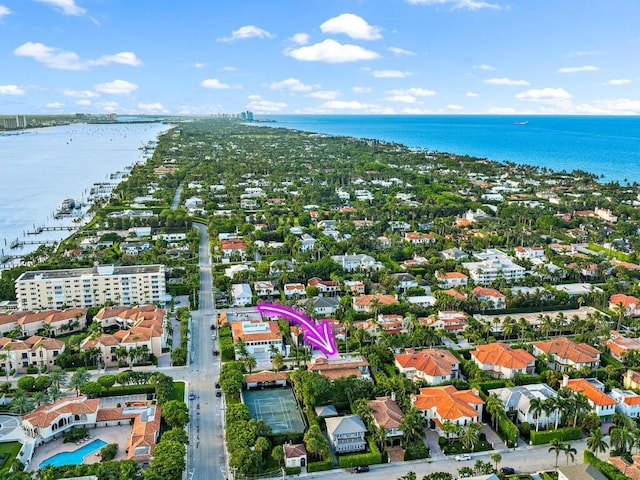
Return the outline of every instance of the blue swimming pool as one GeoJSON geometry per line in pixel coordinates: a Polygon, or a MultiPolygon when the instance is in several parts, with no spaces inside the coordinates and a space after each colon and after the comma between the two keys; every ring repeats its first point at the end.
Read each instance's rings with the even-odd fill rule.
{"type": "Polygon", "coordinates": [[[84,457],[98,450],[107,445],[107,442],[99,439],[95,439],[89,443],[71,452],[61,452],[48,458],[39,464],[39,468],[43,468],[50,465],[54,466],[58,466],[74,464],[82,464],[84,457]]]}

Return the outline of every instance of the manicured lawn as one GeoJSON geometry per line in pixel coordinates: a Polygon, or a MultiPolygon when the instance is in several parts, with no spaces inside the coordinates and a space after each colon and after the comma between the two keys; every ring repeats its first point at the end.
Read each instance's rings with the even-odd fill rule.
{"type": "Polygon", "coordinates": [[[185,383],[180,381],[174,381],[173,384],[173,392],[171,398],[171,400],[175,400],[184,401],[185,399],[185,383]]]}
{"type": "Polygon", "coordinates": [[[0,464],[0,475],[7,473],[13,461],[16,457],[22,446],[22,444],[18,442],[10,442],[6,443],[0,443],[0,454],[3,458],[0,464]]]}

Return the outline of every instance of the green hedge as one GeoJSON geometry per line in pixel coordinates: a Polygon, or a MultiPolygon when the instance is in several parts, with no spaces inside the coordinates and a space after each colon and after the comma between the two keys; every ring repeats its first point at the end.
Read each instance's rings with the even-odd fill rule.
{"type": "Polygon", "coordinates": [[[333,462],[331,458],[324,461],[309,463],[307,465],[307,472],[309,473],[329,470],[333,469],[333,462]]]}
{"type": "Polygon", "coordinates": [[[500,388],[504,388],[507,384],[507,380],[501,379],[497,379],[493,380],[490,380],[483,382],[478,383],[478,386],[484,393],[488,395],[488,391],[494,389],[500,388]]]}
{"type": "Polygon", "coordinates": [[[519,433],[518,429],[514,423],[510,421],[505,415],[500,416],[498,423],[498,432],[503,439],[503,440],[507,441],[509,447],[516,446],[519,433]]]}
{"type": "Polygon", "coordinates": [[[103,391],[100,396],[103,397],[108,397],[124,395],[155,393],[155,386],[146,384],[148,385],[138,385],[116,386],[112,387],[107,391],[103,391]]]}
{"type": "Polygon", "coordinates": [[[382,457],[380,452],[374,442],[368,439],[369,453],[358,453],[343,455],[338,458],[339,467],[346,468],[367,465],[380,464],[382,461],[382,457]]]}
{"type": "Polygon", "coordinates": [[[404,454],[404,461],[406,461],[429,458],[429,450],[422,441],[418,441],[405,445],[404,454]]]}
{"type": "Polygon", "coordinates": [[[514,382],[516,386],[535,384],[544,383],[547,381],[542,375],[532,375],[517,373],[514,377],[514,382]]]}
{"type": "Polygon", "coordinates": [[[552,439],[556,438],[561,441],[578,440],[582,438],[582,430],[578,427],[567,427],[563,428],[560,428],[556,430],[540,431],[531,430],[530,435],[531,442],[535,445],[548,444],[552,439]]]}
{"type": "Polygon", "coordinates": [[[624,368],[624,366],[621,362],[617,360],[610,354],[606,352],[602,352],[600,353],[600,357],[603,366],[611,365],[617,368],[624,368]]]}
{"type": "Polygon", "coordinates": [[[296,475],[301,473],[301,467],[285,467],[284,469],[286,474],[289,475],[296,475]]]}
{"type": "Polygon", "coordinates": [[[593,466],[610,480],[628,480],[628,477],[621,472],[615,467],[607,462],[599,459],[591,452],[588,450],[584,450],[584,462],[592,465],[593,466]]]}

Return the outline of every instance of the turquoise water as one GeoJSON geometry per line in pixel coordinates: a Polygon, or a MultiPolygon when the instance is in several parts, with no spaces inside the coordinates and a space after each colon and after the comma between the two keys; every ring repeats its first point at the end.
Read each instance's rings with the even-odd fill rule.
{"type": "Polygon", "coordinates": [[[39,468],[43,468],[47,466],[58,466],[74,464],[82,464],[84,457],[98,450],[107,445],[107,442],[100,439],[96,439],[91,442],[71,452],[62,452],[52,456],[40,463],[39,468]]]}
{"type": "Polygon", "coordinates": [[[640,116],[576,116],[428,115],[423,116],[403,115],[269,115],[277,123],[264,123],[265,126],[283,127],[315,132],[383,140],[403,144],[409,147],[474,156],[502,162],[506,161],[549,168],[560,171],[584,170],[601,176],[601,181],[640,182],[640,116]],[[528,125],[516,125],[516,122],[528,122],[528,125]]]}

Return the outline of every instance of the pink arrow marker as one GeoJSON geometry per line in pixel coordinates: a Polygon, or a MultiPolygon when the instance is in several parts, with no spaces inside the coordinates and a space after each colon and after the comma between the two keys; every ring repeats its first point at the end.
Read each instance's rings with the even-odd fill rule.
{"type": "Polygon", "coordinates": [[[262,313],[273,314],[284,317],[298,323],[303,327],[304,333],[304,340],[311,344],[330,356],[337,354],[337,350],[330,326],[328,322],[321,322],[317,324],[312,320],[292,309],[281,305],[263,303],[257,305],[257,309],[262,313]]]}

